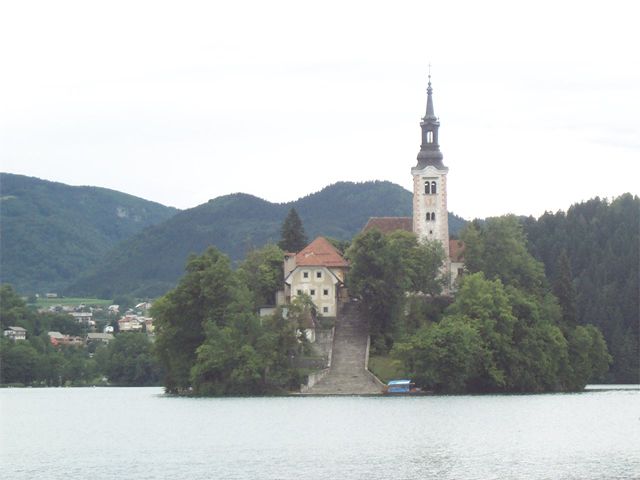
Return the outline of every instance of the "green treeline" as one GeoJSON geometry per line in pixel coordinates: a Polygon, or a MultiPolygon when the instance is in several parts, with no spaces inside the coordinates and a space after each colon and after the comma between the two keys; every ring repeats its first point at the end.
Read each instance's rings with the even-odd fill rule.
{"type": "Polygon", "coordinates": [[[68,284],[87,271],[120,242],[142,231],[145,227],[163,222],[177,213],[176,209],[119,192],[97,187],[77,187],[20,175],[0,173],[0,221],[2,228],[0,246],[0,257],[2,261],[2,282],[12,284],[20,293],[53,292],[60,293],[68,284]]]}
{"type": "Polygon", "coordinates": [[[410,256],[417,248],[429,248],[429,244],[412,248],[400,247],[394,235],[386,237],[375,231],[356,237],[349,252],[352,262],[351,289],[363,299],[363,307],[371,323],[374,348],[380,353],[389,352],[409,375],[424,387],[439,392],[535,392],[580,390],[589,382],[602,379],[611,360],[600,330],[591,325],[579,325],[563,318],[565,305],[560,304],[545,276],[543,264],[533,258],[528,251],[522,226],[514,216],[489,219],[485,224],[471,224],[461,234],[466,246],[465,256],[467,272],[452,303],[437,296],[440,286],[432,283],[416,283],[415,278],[432,279],[433,264],[420,265],[410,256]]]}
{"type": "Polygon", "coordinates": [[[529,249],[536,258],[544,263],[546,274],[554,286],[565,285],[564,292],[556,290],[561,297],[565,297],[579,324],[593,324],[602,331],[614,360],[606,380],[613,383],[640,383],[640,280],[640,197],[625,193],[611,202],[597,198],[571,206],[567,212],[546,213],[538,219],[529,218],[524,221],[524,228],[527,236],[529,249]]]}
{"type": "Polygon", "coordinates": [[[274,315],[260,319],[257,314],[258,307],[267,300],[271,302],[282,281],[282,250],[272,244],[260,250],[254,251],[236,271],[232,270],[229,258],[212,247],[200,256],[192,256],[187,263],[186,272],[176,288],[157,301],[152,309],[157,334],[156,347],[161,362],[165,370],[165,386],[168,392],[203,395],[260,394],[276,393],[299,388],[302,373],[296,366],[296,358],[304,351],[305,341],[299,341],[296,332],[313,307],[309,298],[299,299],[289,306],[286,315],[280,308],[274,315]]]}
{"type": "Polygon", "coordinates": [[[1,285],[0,290],[0,324],[3,330],[11,326],[19,326],[27,329],[27,339],[14,341],[4,337],[0,338],[0,383],[40,386],[91,385],[156,385],[160,383],[161,371],[154,354],[153,346],[146,334],[128,333],[118,335],[107,346],[100,343],[77,346],[52,346],[47,331],[57,331],[69,335],[82,335],[82,327],[68,314],[40,313],[28,307],[9,285],[1,285]]]}

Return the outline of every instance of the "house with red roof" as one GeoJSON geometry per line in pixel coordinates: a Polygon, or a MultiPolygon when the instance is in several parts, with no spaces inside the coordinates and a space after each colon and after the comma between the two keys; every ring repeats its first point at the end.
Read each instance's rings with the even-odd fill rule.
{"type": "Polygon", "coordinates": [[[339,303],[346,296],[346,290],[344,286],[346,273],[349,267],[349,263],[329,241],[320,235],[302,250],[296,253],[286,253],[284,263],[285,288],[284,295],[287,304],[295,297],[304,294],[309,295],[317,308],[319,314],[329,317],[336,317],[339,303]]]}

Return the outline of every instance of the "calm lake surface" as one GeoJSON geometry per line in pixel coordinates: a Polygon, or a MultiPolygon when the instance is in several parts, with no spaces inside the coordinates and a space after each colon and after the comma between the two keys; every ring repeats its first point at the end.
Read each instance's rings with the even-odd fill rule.
{"type": "Polygon", "coordinates": [[[166,397],[159,388],[0,389],[0,477],[6,479],[298,479],[627,479],[640,478],[640,391],[637,387],[617,390],[594,389],[580,394],[501,396],[446,396],[389,398],[377,397],[296,397],[198,399],[166,397]]]}

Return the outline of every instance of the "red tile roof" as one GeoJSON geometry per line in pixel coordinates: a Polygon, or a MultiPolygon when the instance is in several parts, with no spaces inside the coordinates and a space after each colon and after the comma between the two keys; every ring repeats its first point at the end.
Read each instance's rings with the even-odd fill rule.
{"type": "Polygon", "coordinates": [[[401,230],[413,232],[413,221],[412,217],[370,217],[362,232],[366,232],[373,229],[378,229],[382,234],[387,234],[397,230],[401,230]]]}
{"type": "Polygon", "coordinates": [[[323,237],[318,237],[295,256],[296,266],[314,266],[337,267],[349,267],[348,263],[331,243],[323,237]]]}
{"type": "MultiPolygon", "coordinates": [[[[384,234],[388,234],[398,230],[413,232],[413,221],[412,217],[370,217],[362,231],[366,232],[373,229],[377,229],[384,234]]],[[[452,262],[464,262],[464,243],[460,240],[449,240],[449,256],[452,262]]]]}

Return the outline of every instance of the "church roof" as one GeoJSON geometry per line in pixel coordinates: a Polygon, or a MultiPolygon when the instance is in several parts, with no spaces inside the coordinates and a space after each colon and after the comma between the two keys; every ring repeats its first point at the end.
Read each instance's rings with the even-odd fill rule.
{"type": "Polygon", "coordinates": [[[401,230],[413,232],[413,221],[412,217],[370,217],[363,229],[363,233],[373,229],[378,229],[382,234],[387,234],[397,230],[401,230]]]}
{"type": "Polygon", "coordinates": [[[464,262],[464,255],[465,245],[462,240],[450,239],[449,242],[449,256],[452,262],[464,262]]]}
{"type": "MultiPolygon", "coordinates": [[[[363,233],[373,229],[377,229],[383,234],[388,234],[398,230],[404,231],[413,232],[413,221],[412,217],[370,217],[367,223],[362,230],[363,233]]],[[[449,239],[449,257],[452,262],[464,262],[464,255],[465,245],[461,240],[453,239],[449,239]]]]}
{"type": "Polygon", "coordinates": [[[320,236],[314,240],[302,250],[296,254],[295,259],[296,266],[313,266],[336,267],[348,267],[349,264],[329,241],[320,236]]]}

